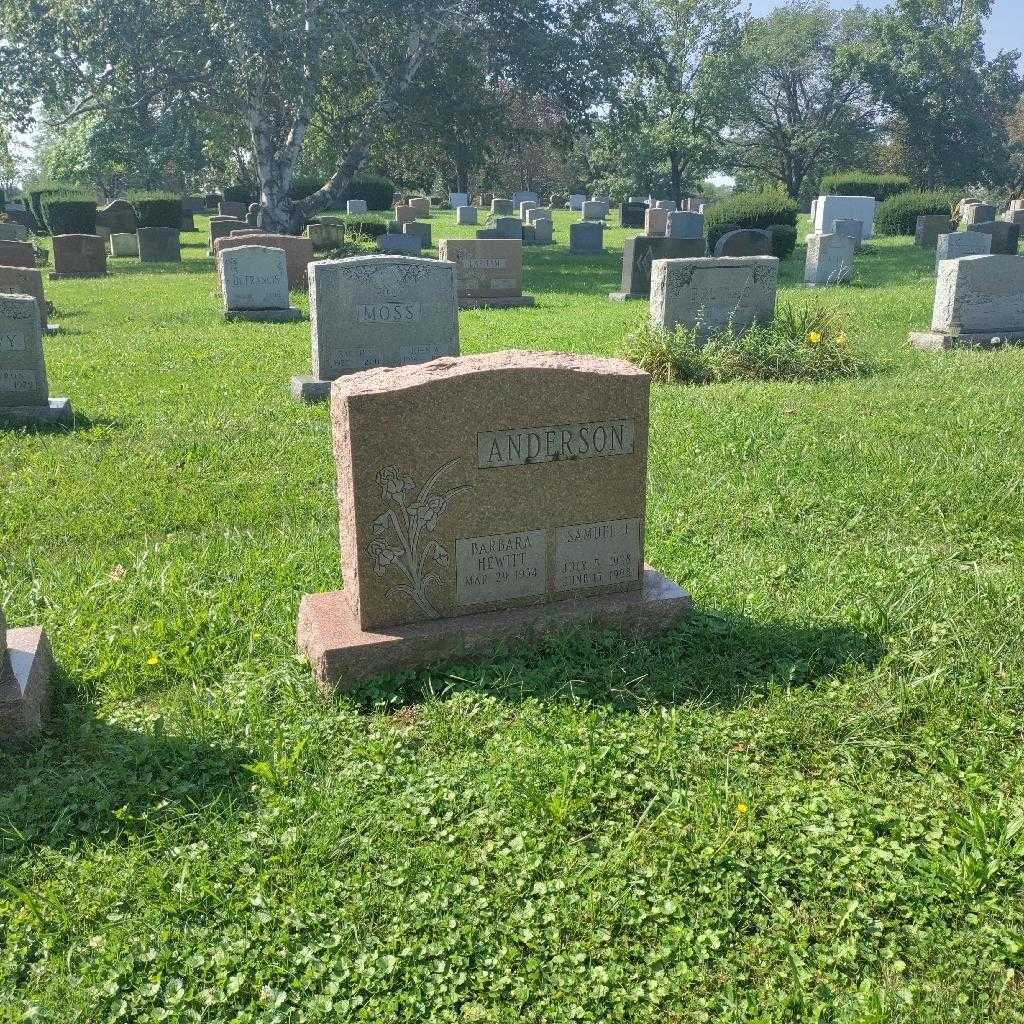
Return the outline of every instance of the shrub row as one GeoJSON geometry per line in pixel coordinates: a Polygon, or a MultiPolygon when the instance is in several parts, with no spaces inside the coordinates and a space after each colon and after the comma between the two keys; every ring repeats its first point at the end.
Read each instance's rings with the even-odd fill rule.
{"type": "Polygon", "coordinates": [[[827,175],[822,179],[820,187],[821,195],[873,196],[878,202],[883,202],[894,196],[912,190],[912,181],[905,176],[892,174],[874,174],[867,172],[852,171],[827,175]]]}
{"type": "Polygon", "coordinates": [[[152,191],[135,193],[128,195],[128,201],[134,209],[139,227],[163,227],[180,229],[183,210],[181,198],[169,192],[152,191]]]}
{"type": "MultiPolygon", "coordinates": [[[[788,226],[794,229],[792,238],[795,246],[797,220],[799,208],[795,201],[778,192],[740,193],[712,205],[705,213],[709,247],[712,251],[722,235],[733,229],[766,229],[778,226],[788,226]]],[[[788,233],[783,233],[778,242],[784,247],[787,243],[788,233]]]]}
{"type": "Polygon", "coordinates": [[[43,221],[47,230],[51,235],[74,234],[96,234],[97,206],[96,200],[84,193],[68,189],[47,190],[41,197],[39,202],[43,221]]]}
{"type": "Polygon", "coordinates": [[[917,216],[935,214],[950,215],[959,198],[955,193],[941,190],[932,191],[907,191],[891,197],[882,203],[876,211],[875,228],[877,234],[895,236],[913,236],[916,231],[917,216]]]}

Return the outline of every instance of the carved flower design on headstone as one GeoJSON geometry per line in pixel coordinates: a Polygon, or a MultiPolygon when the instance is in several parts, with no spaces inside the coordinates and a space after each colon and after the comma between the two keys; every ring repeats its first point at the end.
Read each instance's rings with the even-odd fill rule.
{"type": "Polygon", "coordinates": [[[444,491],[437,490],[443,475],[458,463],[454,458],[436,470],[421,488],[395,466],[382,467],[376,477],[385,509],[373,522],[373,538],[368,548],[375,574],[382,578],[392,574],[400,581],[389,589],[387,597],[403,594],[411,598],[422,611],[434,618],[439,614],[431,602],[427,592],[428,587],[443,582],[436,569],[450,565],[450,553],[441,543],[426,535],[435,531],[455,495],[468,489],[468,485],[459,485],[444,491]]]}

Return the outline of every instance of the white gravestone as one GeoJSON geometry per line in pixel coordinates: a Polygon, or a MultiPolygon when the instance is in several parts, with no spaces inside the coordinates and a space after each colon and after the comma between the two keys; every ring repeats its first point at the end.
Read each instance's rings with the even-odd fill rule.
{"type": "Polygon", "coordinates": [[[272,320],[278,321],[300,319],[300,311],[289,306],[289,296],[285,250],[274,247],[253,245],[224,249],[218,262],[226,317],[230,319],[272,320]]]}
{"type": "Polygon", "coordinates": [[[453,262],[406,256],[365,256],[310,263],[310,316],[312,328],[312,378],[293,378],[292,395],[309,401],[328,398],[331,381],[342,375],[375,367],[407,365],[459,354],[458,309],[456,286],[456,267],[453,262]]]}
{"type": "Polygon", "coordinates": [[[356,199],[347,200],[346,207],[346,213],[352,215],[359,215],[368,213],[368,206],[366,200],[356,199]]]}
{"type": "Polygon", "coordinates": [[[818,197],[815,207],[814,227],[816,233],[834,233],[836,220],[843,219],[860,220],[863,226],[863,239],[874,238],[874,224],[876,200],[869,196],[831,196],[827,195],[818,197]]]}
{"type": "Polygon", "coordinates": [[[832,285],[846,283],[852,278],[856,248],[856,241],[850,235],[832,234],[811,234],[806,237],[807,249],[805,272],[805,283],[811,286],[832,285]]]}

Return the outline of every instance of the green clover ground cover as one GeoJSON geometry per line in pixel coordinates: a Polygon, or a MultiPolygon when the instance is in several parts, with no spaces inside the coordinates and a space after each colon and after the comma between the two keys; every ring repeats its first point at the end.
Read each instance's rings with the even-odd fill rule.
{"type": "MultiPolygon", "coordinates": [[[[0,597],[13,624],[44,623],[61,662],[61,711],[47,735],[0,756],[0,1021],[390,1022],[1018,1021],[1024,1018],[1022,480],[1024,353],[928,355],[907,348],[907,330],[929,324],[933,282],[930,254],[882,240],[861,256],[856,284],[835,291],[866,373],[830,384],[741,382],[653,387],[647,559],[693,592],[699,612],[673,634],[647,641],[602,632],[568,634],[365,687],[353,697],[322,701],[293,650],[300,595],[341,583],[327,407],[294,404],[287,381],[309,369],[309,325],[223,324],[211,264],[200,233],[188,236],[181,270],[114,260],[108,280],[49,284],[64,332],[46,341],[52,393],[70,395],[81,419],[73,432],[1,433],[0,597]]],[[[464,352],[517,347],[613,354],[644,308],[612,303],[624,232],[610,231],[606,256],[569,257],[566,216],[558,215],[559,248],[526,251],[526,281],[538,309],[462,313],[464,352]]],[[[803,246],[783,268],[784,296],[799,301],[803,246]]],[[[471,233],[436,216],[434,239],[471,233]]]]}

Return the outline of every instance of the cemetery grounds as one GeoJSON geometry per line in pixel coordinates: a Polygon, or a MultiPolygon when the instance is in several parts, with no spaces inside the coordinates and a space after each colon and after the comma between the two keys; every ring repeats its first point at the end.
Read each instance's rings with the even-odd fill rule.
{"type": "MultiPolygon", "coordinates": [[[[553,1022],[1018,1021],[1024,1019],[1024,614],[1024,352],[930,354],[909,349],[907,332],[930,324],[934,257],[903,240],[879,239],[858,256],[855,284],[829,292],[850,315],[850,342],[866,364],[858,378],[823,384],[745,382],[653,386],[646,560],[692,592],[698,611],[685,625],[655,640],[584,630],[493,651],[485,660],[404,674],[325,701],[294,651],[299,598],[341,585],[328,407],[293,402],[288,380],[310,370],[309,324],[223,323],[204,217],[197,217],[179,268],[111,258],[108,279],[46,283],[62,333],[45,339],[51,394],[71,397],[79,420],[74,431],[0,433],[0,598],[12,625],[45,625],[60,665],[58,716],[44,737],[0,756],[0,1021],[310,1021],[553,1022]]],[[[525,249],[524,285],[538,308],[461,313],[464,353],[516,348],[613,355],[648,307],[607,301],[619,284],[623,230],[608,230],[603,256],[568,256],[568,214],[556,214],[556,247],[525,249]]],[[[803,244],[781,268],[781,301],[803,302],[803,244]]],[[[474,236],[448,210],[433,217],[433,239],[474,236]]]]}

